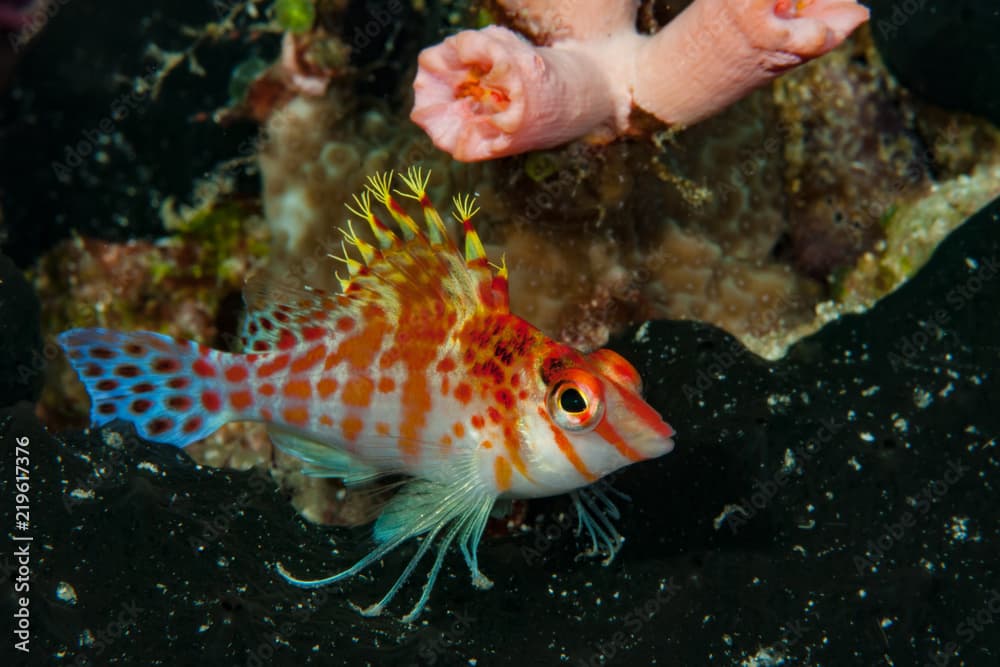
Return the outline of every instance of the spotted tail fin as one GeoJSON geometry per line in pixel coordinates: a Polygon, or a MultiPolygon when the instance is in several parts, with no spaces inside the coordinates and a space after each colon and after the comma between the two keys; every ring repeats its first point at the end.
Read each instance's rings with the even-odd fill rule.
{"type": "Polygon", "coordinates": [[[222,377],[228,358],[237,356],[209,349],[189,341],[179,341],[164,335],[144,331],[127,333],[94,328],[69,330],[61,334],[58,339],[78,375],[85,385],[91,400],[91,423],[100,426],[117,419],[133,423],[139,436],[152,441],[183,447],[210,435],[227,422],[246,417],[233,409],[224,399],[222,377]]]}

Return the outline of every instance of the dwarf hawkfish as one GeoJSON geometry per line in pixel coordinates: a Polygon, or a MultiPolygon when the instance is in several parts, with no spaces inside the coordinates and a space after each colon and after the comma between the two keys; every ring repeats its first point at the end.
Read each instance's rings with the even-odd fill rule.
{"type": "Polygon", "coordinates": [[[374,522],[374,548],[350,568],[318,580],[301,580],[277,566],[285,580],[302,587],[317,587],[350,578],[412,538],[423,538],[408,564],[382,600],[360,611],[367,616],[379,614],[398,592],[429,550],[437,550],[421,595],[404,621],[413,621],[425,607],[447,551],[456,541],[478,589],[493,585],[478,569],[477,549],[488,519],[499,501],[570,493],[578,515],[577,532],[587,531],[591,544],[588,553],[613,559],[623,540],[611,521],[620,515],[604,476],[634,462],[661,456],[671,450],[673,430],[642,398],[640,375],[624,358],[605,348],[586,354],[551,339],[508,310],[507,265],[491,265],[470,220],[477,211],[472,197],[454,197],[454,216],[464,229],[464,253],[458,249],[426,193],[429,173],[412,167],[402,179],[406,190],[392,190],[392,172],[374,176],[349,210],[368,224],[378,245],[366,242],[348,225],[345,235],[354,252],[339,257],[349,270],[340,294],[251,280],[246,289],[247,314],[242,333],[245,353],[231,353],[145,331],[127,333],[98,328],[69,330],[58,338],[91,397],[91,422],[100,426],[117,419],[131,423],[142,438],[184,448],[232,421],[266,421],[274,446],[303,460],[306,474],[338,478],[351,488],[388,476],[405,480],[374,522]],[[423,230],[392,194],[418,201],[425,219],[423,230]],[[373,200],[381,204],[398,226],[399,236],[373,212],[373,200]]]}

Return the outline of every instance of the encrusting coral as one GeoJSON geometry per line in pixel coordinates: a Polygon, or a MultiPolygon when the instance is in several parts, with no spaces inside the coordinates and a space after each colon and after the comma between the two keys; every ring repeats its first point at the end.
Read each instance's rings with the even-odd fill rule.
{"type": "Polygon", "coordinates": [[[641,110],[671,125],[688,126],[716,113],[783,72],[832,50],[869,17],[867,9],[850,0],[697,0],[653,36],[640,35],[635,31],[637,0],[596,0],[549,2],[537,0],[502,0],[499,4],[543,45],[537,47],[507,27],[490,26],[477,31],[463,31],[420,53],[411,120],[422,126],[438,147],[463,161],[483,160],[552,147],[583,136],[603,141],[634,131],[633,110],[641,110]]]}

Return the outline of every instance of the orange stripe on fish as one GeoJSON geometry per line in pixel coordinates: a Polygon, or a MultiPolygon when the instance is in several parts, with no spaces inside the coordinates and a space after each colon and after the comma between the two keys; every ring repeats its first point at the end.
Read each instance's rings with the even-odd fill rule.
{"type": "Polygon", "coordinates": [[[590,472],[574,447],[565,434],[550,418],[543,407],[539,406],[538,413],[549,426],[554,440],[559,450],[566,458],[577,472],[588,482],[596,481],[597,476],[590,472]]]}

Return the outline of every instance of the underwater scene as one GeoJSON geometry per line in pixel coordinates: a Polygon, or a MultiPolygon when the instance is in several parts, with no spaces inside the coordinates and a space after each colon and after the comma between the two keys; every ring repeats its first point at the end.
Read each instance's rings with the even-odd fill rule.
{"type": "Polygon", "coordinates": [[[1000,658],[1000,2],[982,0],[0,0],[0,598],[3,665],[695,666],[996,666],[1000,658]]]}

